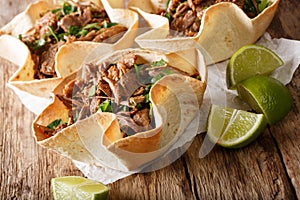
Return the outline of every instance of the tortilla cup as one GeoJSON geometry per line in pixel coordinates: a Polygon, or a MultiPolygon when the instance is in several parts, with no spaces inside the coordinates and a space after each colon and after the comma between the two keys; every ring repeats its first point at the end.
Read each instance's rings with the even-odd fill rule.
{"type": "MultiPolygon", "coordinates": [[[[100,45],[100,43],[92,42],[84,42],[78,41],[62,45],[56,53],[55,64],[55,70],[58,77],[43,79],[34,79],[34,71],[33,69],[34,63],[29,49],[21,40],[17,39],[19,34],[23,34],[33,27],[36,21],[40,18],[41,14],[53,9],[58,5],[58,1],[56,2],[49,0],[41,0],[29,5],[26,10],[18,15],[0,30],[1,35],[0,38],[0,56],[18,65],[19,69],[15,72],[9,80],[9,83],[19,89],[35,96],[44,97],[50,97],[50,93],[56,85],[60,82],[62,78],[71,73],[79,68],[81,63],[86,60],[88,54],[100,45]],[[76,56],[69,60],[70,65],[60,64],[60,59],[59,58],[75,50],[77,52],[76,56]],[[67,66],[67,69],[61,67],[62,65],[67,66]]],[[[94,4],[104,7],[111,21],[115,22],[124,26],[129,29],[126,32],[115,44],[111,45],[107,44],[106,48],[114,50],[126,48],[130,47],[133,44],[138,24],[138,17],[136,13],[132,11],[118,8],[112,8],[108,2],[104,0],[101,4],[95,0],[94,4]]]]}
{"type": "Polygon", "coordinates": [[[280,0],[270,0],[271,4],[253,19],[249,18],[242,9],[239,8],[236,4],[228,2],[224,2],[213,5],[207,8],[201,21],[200,29],[197,35],[193,37],[177,37],[172,38],[168,37],[170,32],[169,27],[169,22],[167,18],[162,16],[150,13],[157,13],[157,10],[162,9],[167,6],[167,1],[147,0],[143,1],[137,0],[130,0],[128,6],[130,8],[137,11],[147,22],[152,30],[149,31],[137,37],[136,41],[140,46],[144,48],[161,49],[167,51],[174,51],[194,47],[200,49],[205,58],[207,64],[215,63],[227,59],[237,50],[244,45],[254,43],[265,31],[271,22],[278,6],[280,0]]]}
{"type": "MultiPolygon", "coordinates": [[[[39,129],[40,125],[45,126],[57,119],[62,119],[64,122],[68,120],[68,110],[64,104],[55,96],[53,103],[46,108],[33,122],[33,131],[37,143],[44,147],[55,151],[74,160],[97,165],[104,166],[123,171],[130,171],[135,170],[166,152],[178,139],[182,135],[189,124],[195,117],[199,110],[202,103],[204,92],[206,88],[207,75],[206,66],[199,50],[193,49],[186,51],[166,54],[147,50],[135,49],[128,49],[115,52],[108,57],[101,59],[96,63],[114,63],[122,58],[127,54],[131,52],[147,63],[163,59],[170,65],[183,71],[189,74],[199,73],[201,77],[201,81],[188,76],[175,74],[167,75],[154,84],[150,91],[150,101],[152,102],[155,125],[153,129],[135,134],[124,138],[120,130],[119,123],[115,114],[106,112],[97,112],[84,120],[80,120],[70,126],[61,130],[50,138],[39,129]]],[[[54,90],[54,94],[62,94],[64,86],[76,77],[78,73],[74,73],[64,79],[54,90]]]]}

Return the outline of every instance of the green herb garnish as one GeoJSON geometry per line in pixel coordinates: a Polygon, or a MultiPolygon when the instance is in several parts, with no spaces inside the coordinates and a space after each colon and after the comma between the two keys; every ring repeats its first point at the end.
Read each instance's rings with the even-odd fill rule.
{"type": "Polygon", "coordinates": [[[113,26],[117,25],[117,23],[109,22],[109,23],[106,21],[104,21],[102,25],[103,28],[109,28],[113,26]]]}
{"type": "Polygon", "coordinates": [[[150,67],[163,66],[166,64],[166,60],[165,62],[162,58],[160,61],[155,61],[150,64],[150,67]]]}
{"type": "Polygon", "coordinates": [[[87,24],[87,25],[82,28],[84,29],[93,29],[100,30],[101,28],[99,25],[99,23],[90,23],[92,24],[87,24]]]}
{"type": "Polygon", "coordinates": [[[144,89],[144,94],[145,98],[144,102],[147,103],[151,102],[150,101],[150,97],[149,94],[152,87],[152,84],[150,84],[146,85],[146,87],[144,89]]]}
{"type": "Polygon", "coordinates": [[[100,112],[112,112],[112,109],[111,100],[106,100],[100,104],[98,110],[100,112]]]}
{"type": "Polygon", "coordinates": [[[62,119],[57,119],[53,121],[48,125],[47,124],[47,128],[52,129],[50,130],[55,130],[55,128],[62,124],[62,119]]]}
{"type": "Polygon", "coordinates": [[[55,38],[56,42],[59,42],[59,38],[58,37],[55,33],[51,26],[48,26],[48,29],[53,37],[55,38]]]}
{"type": "Polygon", "coordinates": [[[171,21],[171,14],[168,12],[166,12],[164,16],[170,21],[171,21]]]}
{"type": "Polygon", "coordinates": [[[255,17],[257,14],[256,9],[252,2],[252,0],[245,0],[244,3],[244,10],[246,13],[250,13],[254,15],[255,17]]]}
{"type": "Polygon", "coordinates": [[[67,34],[73,35],[76,36],[81,30],[82,29],[78,26],[69,26],[67,34]]]}
{"type": "Polygon", "coordinates": [[[259,12],[262,12],[268,5],[268,0],[260,0],[258,3],[258,8],[259,12]]]}
{"type": "Polygon", "coordinates": [[[76,12],[77,8],[74,6],[65,2],[64,1],[62,8],[62,12],[64,16],[67,15],[72,14],[70,13],[76,12]]]}
{"type": "Polygon", "coordinates": [[[38,50],[46,45],[46,41],[43,37],[42,39],[36,40],[32,43],[26,42],[26,44],[30,49],[34,50],[38,50]]]}
{"type": "Polygon", "coordinates": [[[134,66],[136,73],[138,81],[140,80],[140,70],[138,65],[136,64],[134,64],[134,66]]]}
{"type": "Polygon", "coordinates": [[[80,31],[79,31],[76,36],[86,36],[87,35],[89,31],[85,29],[84,29],[80,31]]]}

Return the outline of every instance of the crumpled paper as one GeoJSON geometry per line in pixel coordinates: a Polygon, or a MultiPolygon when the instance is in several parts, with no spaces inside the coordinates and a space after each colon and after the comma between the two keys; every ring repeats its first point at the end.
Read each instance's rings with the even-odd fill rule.
{"type": "MultiPolygon", "coordinates": [[[[208,66],[208,85],[204,97],[203,104],[197,116],[178,140],[163,156],[150,162],[141,168],[134,171],[126,172],[115,170],[108,167],[96,166],[78,162],[79,161],[73,161],[78,168],[82,171],[84,175],[91,179],[99,181],[105,184],[108,184],[135,173],[147,172],[156,170],[164,167],[170,164],[179,158],[188,148],[196,135],[206,131],[206,122],[211,103],[212,104],[222,105],[238,109],[248,110],[249,108],[246,103],[242,102],[237,96],[237,92],[234,90],[228,90],[226,86],[226,67],[229,60],[208,66]]],[[[284,39],[272,39],[268,33],[264,33],[266,34],[256,43],[265,46],[271,49],[281,57],[285,64],[273,72],[271,76],[279,80],[284,84],[288,84],[291,80],[294,73],[300,63],[300,41],[284,39]]],[[[11,86],[14,91],[20,98],[23,104],[31,111],[36,114],[39,114],[52,100],[29,95],[11,86]]],[[[211,142],[207,147],[199,149],[199,159],[207,155],[214,146],[211,142]]],[[[206,137],[203,144],[206,144],[207,139],[206,137]]]]}

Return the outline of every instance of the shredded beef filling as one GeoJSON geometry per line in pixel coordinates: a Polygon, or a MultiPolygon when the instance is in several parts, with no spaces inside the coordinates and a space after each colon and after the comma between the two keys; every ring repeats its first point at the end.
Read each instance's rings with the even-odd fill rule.
{"type": "Polygon", "coordinates": [[[121,25],[111,22],[105,10],[97,7],[92,3],[79,3],[71,2],[73,4],[65,3],[59,8],[50,11],[46,13],[36,22],[35,26],[24,35],[20,35],[20,39],[29,47],[35,65],[34,68],[35,73],[34,78],[39,79],[51,78],[56,77],[55,66],[55,54],[62,45],[67,42],[80,41],[86,41],[114,43],[122,37],[127,28],[121,25]]]}
{"type": "MultiPolygon", "coordinates": [[[[167,10],[163,10],[157,13],[168,18],[170,23],[170,29],[172,30],[170,33],[171,36],[186,36],[191,37],[197,35],[199,31],[201,23],[201,20],[205,11],[209,6],[222,2],[230,2],[234,3],[244,10],[247,15],[251,18],[256,16],[260,12],[258,4],[261,1],[253,0],[171,0],[168,5],[167,10]]],[[[266,6],[268,5],[263,5],[266,6]]],[[[265,8],[260,8],[263,9],[265,8]]]]}
{"type": "MultiPolygon", "coordinates": [[[[113,64],[103,63],[101,65],[87,64],[83,67],[81,72],[77,79],[66,84],[62,94],[55,95],[65,104],[69,111],[69,119],[65,126],[69,126],[79,120],[84,119],[97,112],[114,112],[117,116],[121,131],[125,137],[143,131],[149,130],[155,127],[155,123],[153,119],[152,109],[152,105],[149,99],[149,93],[152,85],[166,75],[177,73],[175,74],[189,75],[185,73],[167,65],[165,61],[162,60],[151,63],[137,63],[137,56],[133,54],[128,54],[120,61],[113,64]]],[[[61,130],[61,125],[51,131],[46,128],[48,135],[53,135],[61,130]]],[[[199,77],[197,73],[191,77],[199,77]]]]}

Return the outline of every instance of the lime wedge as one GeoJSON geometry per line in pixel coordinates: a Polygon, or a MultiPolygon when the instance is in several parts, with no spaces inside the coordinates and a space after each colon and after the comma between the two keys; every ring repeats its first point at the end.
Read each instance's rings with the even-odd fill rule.
{"type": "Polygon", "coordinates": [[[233,54],[227,66],[226,73],[226,81],[228,89],[235,89],[237,84],[245,79],[255,75],[267,75],[271,73],[275,69],[279,67],[284,64],[284,63],[278,55],[269,49],[265,47],[257,45],[246,45],[241,48],[233,54]]]}
{"type": "Polygon", "coordinates": [[[51,183],[53,194],[55,200],[77,200],[87,199],[102,200],[106,199],[109,191],[109,188],[102,184],[98,182],[87,179],[83,177],[77,176],[66,176],[64,177],[58,177],[51,179],[51,183]]]}
{"type": "Polygon", "coordinates": [[[243,147],[247,145],[251,142],[256,139],[265,128],[267,124],[265,117],[261,114],[257,114],[231,108],[227,108],[220,106],[216,105],[212,105],[210,111],[208,119],[207,132],[209,138],[212,142],[228,148],[238,148],[243,147]]]}
{"type": "Polygon", "coordinates": [[[284,118],[291,108],[293,103],[293,99],[288,89],[278,80],[271,77],[263,76],[255,76],[247,79],[243,81],[237,85],[237,90],[239,95],[244,101],[248,103],[250,107],[258,113],[264,114],[267,119],[269,124],[271,125],[279,121],[284,118]]]}

